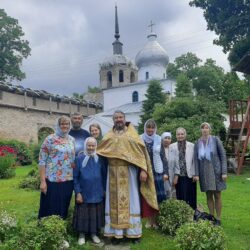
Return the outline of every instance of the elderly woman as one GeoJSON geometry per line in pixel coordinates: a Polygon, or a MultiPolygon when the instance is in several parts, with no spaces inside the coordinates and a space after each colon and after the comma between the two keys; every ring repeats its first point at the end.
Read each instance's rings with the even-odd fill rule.
{"type": "Polygon", "coordinates": [[[167,198],[176,198],[176,193],[175,186],[177,183],[180,172],[178,161],[178,151],[171,145],[172,139],[172,134],[169,132],[165,132],[161,135],[162,143],[163,147],[164,147],[166,158],[168,163],[169,179],[164,182],[165,190],[167,198]]]}
{"type": "MultiPolygon", "coordinates": [[[[155,121],[151,119],[150,119],[145,123],[144,128],[144,132],[141,136],[146,146],[148,153],[149,154],[152,166],[155,185],[158,203],[160,203],[165,200],[166,200],[166,195],[164,187],[164,180],[168,180],[168,167],[164,149],[161,142],[161,138],[160,136],[156,134],[157,128],[155,121]]],[[[146,225],[146,227],[158,227],[156,226],[155,217],[155,213],[153,216],[153,213],[151,217],[149,214],[149,221],[146,225]]]]}
{"type": "Polygon", "coordinates": [[[172,144],[171,147],[173,150],[177,151],[178,166],[180,170],[178,180],[176,180],[176,198],[179,200],[183,200],[188,204],[195,210],[197,206],[197,195],[196,188],[195,169],[193,160],[194,148],[194,144],[190,142],[186,141],[186,131],[185,129],[180,127],[181,128],[177,128],[176,133],[177,142],[172,144]]]}
{"type": "Polygon", "coordinates": [[[221,195],[221,191],[226,189],[227,169],[226,156],[225,151],[221,142],[219,138],[214,136],[210,135],[211,131],[211,127],[209,123],[203,122],[200,127],[202,136],[195,145],[194,152],[194,158],[196,173],[197,177],[196,178],[200,180],[200,186],[201,192],[206,192],[207,200],[207,204],[211,215],[214,215],[214,210],[216,210],[217,218],[216,224],[221,226],[221,210],[222,206],[221,195]]]}
{"type": "Polygon", "coordinates": [[[98,143],[102,140],[102,131],[100,125],[98,123],[94,123],[90,125],[89,128],[90,135],[96,139],[98,143]]]}
{"type": "Polygon", "coordinates": [[[64,219],[67,217],[68,211],[73,190],[73,171],[75,155],[75,143],[74,138],[68,135],[70,128],[70,119],[65,116],[61,116],[58,120],[55,133],[48,136],[44,141],[40,149],[39,162],[39,170],[41,182],[40,186],[41,194],[40,200],[39,219],[51,215],[58,215],[64,219]]]}

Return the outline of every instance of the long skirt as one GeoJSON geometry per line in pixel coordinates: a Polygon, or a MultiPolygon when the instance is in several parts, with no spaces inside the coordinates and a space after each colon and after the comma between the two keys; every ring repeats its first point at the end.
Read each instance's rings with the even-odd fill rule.
{"type": "Polygon", "coordinates": [[[197,195],[196,186],[196,182],[193,182],[192,178],[190,178],[186,176],[179,176],[177,185],[176,186],[176,197],[178,200],[182,200],[186,202],[188,204],[195,210],[197,207],[197,195]]]}
{"type": "Polygon", "coordinates": [[[47,180],[46,179],[47,187],[47,194],[41,193],[40,198],[40,207],[38,216],[39,220],[40,218],[49,216],[53,215],[57,215],[64,219],[66,219],[70,202],[72,196],[73,188],[73,181],[57,182],[51,182],[47,180]]]}
{"type": "Polygon", "coordinates": [[[74,209],[73,222],[73,229],[78,232],[80,233],[89,234],[95,234],[99,233],[101,228],[104,227],[104,204],[105,203],[102,202],[98,203],[90,203],[76,204],[74,209]]]}

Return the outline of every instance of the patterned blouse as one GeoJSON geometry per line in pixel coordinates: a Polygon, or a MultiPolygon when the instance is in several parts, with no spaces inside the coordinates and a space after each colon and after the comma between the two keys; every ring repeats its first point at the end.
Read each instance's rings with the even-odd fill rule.
{"type": "Polygon", "coordinates": [[[73,172],[72,163],[74,163],[75,157],[75,141],[73,137],[69,136],[68,135],[68,139],[62,138],[55,134],[51,134],[46,138],[41,147],[39,157],[39,166],[45,166],[46,172],[46,179],[52,182],[62,182],[66,181],[73,180],[73,172]]]}
{"type": "Polygon", "coordinates": [[[179,158],[180,175],[181,176],[187,176],[186,159],[186,141],[178,141],[179,158]]]}

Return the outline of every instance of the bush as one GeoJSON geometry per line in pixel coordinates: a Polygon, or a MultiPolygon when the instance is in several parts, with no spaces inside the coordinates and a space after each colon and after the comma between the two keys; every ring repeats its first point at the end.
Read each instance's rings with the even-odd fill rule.
{"type": "Polygon", "coordinates": [[[213,224],[209,221],[198,221],[200,222],[196,222],[188,223],[182,226],[177,230],[176,235],[175,241],[177,244],[178,249],[187,250],[221,250],[226,249],[225,244],[225,235],[222,228],[217,226],[213,226],[213,224]]]}
{"type": "Polygon", "coordinates": [[[4,244],[5,249],[11,249],[34,250],[57,250],[61,247],[66,234],[66,228],[65,223],[60,217],[56,216],[49,216],[51,217],[46,217],[42,219],[38,223],[37,221],[33,221],[28,224],[24,225],[18,235],[12,238],[4,244]]]}
{"type": "Polygon", "coordinates": [[[2,242],[6,240],[8,238],[12,238],[10,237],[14,234],[18,227],[17,226],[17,222],[15,217],[10,215],[5,211],[0,211],[0,243],[2,240],[2,242]]]}
{"type": "Polygon", "coordinates": [[[26,176],[25,179],[22,180],[19,184],[19,188],[28,188],[36,190],[39,190],[40,188],[40,176],[38,172],[38,168],[37,167],[31,170],[30,171],[26,176]]]}
{"type": "Polygon", "coordinates": [[[41,142],[40,144],[33,145],[32,150],[33,155],[33,159],[37,164],[39,160],[39,155],[41,146],[41,142]]]}
{"type": "Polygon", "coordinates": [[[5,140],[0,140],[0,147],[9,147],[15,150],[16,162],[20,164],[21,165],[28,165],[32,163],[32,157],[31,152],[28,147],[25,143],[14,140],[7,141],[5,140]]]}
{"type": "Polygon", "coordinates": [[[5,179],[10,178],[15,176],[15,171],[14,164],[15,166],[15,161],[12,155],[7,155],[5,156],[0,156],[0,179],[5,179]]]}
{"type": "Polygon", "coordinates": [[[162,232],[167,234],[174,235],[176,231],[179,227],[185,223],[190,222],[193,220],[193,216],[194,212],[193,210],[186,202],[178,200],[172,199],[168,199],[170,200],[165,201],[160,204],[160,209],[158,217],[157,215],[157,220],[160,228],[162,232]]]}

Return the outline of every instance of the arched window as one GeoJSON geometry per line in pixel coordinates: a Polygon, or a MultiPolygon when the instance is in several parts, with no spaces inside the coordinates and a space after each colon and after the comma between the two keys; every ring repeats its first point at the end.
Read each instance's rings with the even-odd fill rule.
{"type": "Polygon", "coordinates": [[[146,80],[149,79],[149,72],[146,72],[146,80]]]}
{"type": "Polygon", "coordinates": [[[135,82],[135,74],[136,73],[132,72],[130,74],[130,81],[131,83],[135,82]]]}
{"type": "Polygon", "coordinates": [[[112,73],[113,72],[109,71],[107,73],[107,87],[110,88],[112,87],[112,73]]]}
{"type": "Polygon", "coordinates": [[[124,74],[123,70],[119,70],[119,82],[123,82],[124,80],[124,74]]]}
{"type": "Polygon", "coordinates": [[[138,102],[138,98],[139,100],[138,96],[138,92],[136,91],[135,90],[132,94],[132,102],[135,103],[133,102],[138,102]]]}

